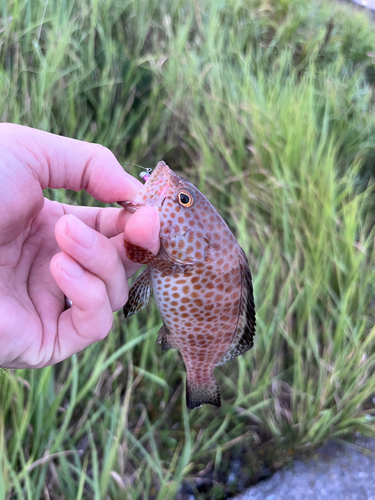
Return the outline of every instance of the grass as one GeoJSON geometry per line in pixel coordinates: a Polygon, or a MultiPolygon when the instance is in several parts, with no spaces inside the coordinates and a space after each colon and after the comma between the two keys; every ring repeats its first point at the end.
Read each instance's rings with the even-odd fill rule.
{"type": "MultiPolygon", "coordinates": [[[[248,255],[253,273],[258,326],[254,349],[216,371],[224,398],[222,408],[205,407],[188,413],[184,401],[184,366],[177,351],[163,353],[154,344],[161,321],[154,306],[125,322],[118,312],[109,338],[56,366],[36,371],[20,370],[2,377],[0,420],[0,500],[19,498],[33,499],[94,498],[155,499],[226,498],[301,453],[306,453],[330,438],[346,438],[356,432],[375,436],[373,404],[375,356],[374,298],[374,191],[372,175],[375,152],[374,79],[375,34],[369,20],[351,6],[326,2],[286,0],[113,1],[0,0],[0,120],[12,121],[85,140],[99,142],[112,149],[127,169],[137,175],[130,162],[153,167],[160,158],[194,182],[212,201],[226,219],[248,255]]],[[[48,196],[72,203],[97,204],[85,193],[49,191],[48,196]]]]}

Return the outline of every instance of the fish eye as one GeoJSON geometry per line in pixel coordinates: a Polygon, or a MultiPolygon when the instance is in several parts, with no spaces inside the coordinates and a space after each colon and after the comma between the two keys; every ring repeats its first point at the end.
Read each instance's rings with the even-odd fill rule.
{"type": "Polygon", "coordinates": [[[178,192],[177,197],[178,201],[180,205],[186,208],[188,208],[192,207],[194,203],[194,199],[193,195],[190,191],[183,189],[178,192]]]}

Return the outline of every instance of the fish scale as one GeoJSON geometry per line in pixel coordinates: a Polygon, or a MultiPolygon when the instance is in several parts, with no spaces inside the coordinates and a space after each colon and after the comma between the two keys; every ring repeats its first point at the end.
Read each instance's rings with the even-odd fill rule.
{"type": "Polygon", "coordinates": [[[214,374],[214,368],[252,348],[255,331],[255,310],[251,274],[246,256],[226,224],[212,205],[194,185],[177,175],[163,162],[159,162],[145,184],[131,201],[120,203],[132,213],[142,206],[155,206],[159,211],[161,224],[160,235],[161,246],[158,256],[128,241],[124,242],[127,255],[132,261],[149,265],[132,286],[124,312],[126,318],[140,310],[147,304],[152,286],[157,307],[163,320],[163,326],[159,332],[157,342],[163,349],[174,348],[179,350],[185,362],[187,373],[186,403],[190,409],[207,403],[220,406],[220,393],[214,374]]]}

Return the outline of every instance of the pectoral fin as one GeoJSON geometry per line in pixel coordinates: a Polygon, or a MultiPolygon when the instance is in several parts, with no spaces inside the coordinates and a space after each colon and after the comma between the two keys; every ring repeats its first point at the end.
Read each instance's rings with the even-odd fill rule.
{"type": "Polygon", "coordinates": [[[148,266],[138,277],[133,284],[130,290],[128,300],[123,309],[124,314],[126,318],[133,315],[137,313],[145,307],[146,307],[149,301],[151,289],[151,277],[150,272],[148,266]]]}

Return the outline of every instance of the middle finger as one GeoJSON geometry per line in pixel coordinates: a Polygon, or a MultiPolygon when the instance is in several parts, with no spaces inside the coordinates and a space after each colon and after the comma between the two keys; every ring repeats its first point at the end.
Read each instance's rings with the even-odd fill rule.
{"type": "Polygon", "coordinates": [[[90,227],[73,215],[67,215],[60,218],[56,225],[55,232],[57,242],[62,250],[72,257],[77,262],[88,271],[97,276],[105,283],[112,310],[117,310],[121,308],[127,300],[128,292],[128,286],[124,268],[115,246],[103,235],[90,227]]]}

